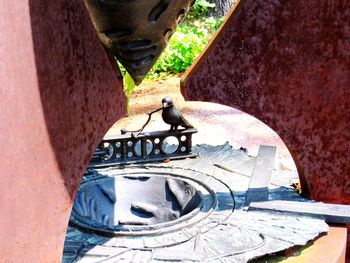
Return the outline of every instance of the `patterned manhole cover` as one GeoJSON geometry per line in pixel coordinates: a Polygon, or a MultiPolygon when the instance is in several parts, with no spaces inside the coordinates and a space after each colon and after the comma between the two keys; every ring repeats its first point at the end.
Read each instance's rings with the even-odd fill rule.
{"type": "Polygon", "coordinates": [[[71,217],[71,222],[83,228],[119,236],[141,236],[152,235],[176,231],[195,224],[198,229],[202,227],[201,223],[204,219],[211,220],[216,216],[214,212],[219,206],[225,206],[225,212],[221,213],[220,217],[229,217],[234,209],[234,200],[229,188],[223,183],[212,177],[202,173],[186,169],[168,169],[160,168],[155,171],[148,171],[147,169],[134,167],[123,169],[107,169],[94,174],[86,179],[81,185],[76,198],[71,217]],[[218,198],[217,193],[228,193],[227,199],[218,198]]]}
{"type": "MultiPolygon", "coordinates": [[[[328,227],[322,219],[299,215],[260,212],[256,211],[248,212],[243,209],[245,192],[248,186],[255,159],[244,152],[232,149],[229,144],[221,146],[204,145],[195,147],[200,158],[144,165],[110,167],[103,169],[89,170],[84,177],[73,208],[70,224],[67,231],[63,262],[78,262],[82,263],[103,262],[244,262],[263,255],[277,252],[298,245],[305,245],[308,240],[312,240],[321,233],[327,231],[328,227]],[[227,170],[219,167],[230,167],[227,170]]],[[[268,197],[272,200],[285,199],[297,201],[306,201],[293,189],[281,185],[289,185],[289,177],[278,172],[268,197]]]]}

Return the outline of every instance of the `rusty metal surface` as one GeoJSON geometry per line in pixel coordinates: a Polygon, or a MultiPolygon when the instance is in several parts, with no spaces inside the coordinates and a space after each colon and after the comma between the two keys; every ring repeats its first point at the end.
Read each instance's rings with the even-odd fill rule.
{"type": "Polygon", "coordinates": [[[61,1],[51,2],[40,0],[15,2],[0,2],[0,98],[0,143],[2,150],[2,172],[0,178],[0,256],[2,262],[60,262],[62,256],[64,239],[72,204],[84,170],[96,146],[112,123],[124,113],[125,101],[121,86],[96,35],[81,1],[61,1]]]}
{"type": "Polygon", "coordinates": [[[218,34],[206,51],[187,73],[182,80],[182,91],[187,99],[216,102],[240,109],[260,119],[276,131],[287,145],[297,165],[304,192],[309,194],[314,200],[350,204],[350,165],[349,158],[350,148],[349,144],[350,134],[350,65],[350,2],[338,0],[320,1],[316,0],[302,1],[269,0],[265,1],[241,0],[235,8],[218,34]]]}

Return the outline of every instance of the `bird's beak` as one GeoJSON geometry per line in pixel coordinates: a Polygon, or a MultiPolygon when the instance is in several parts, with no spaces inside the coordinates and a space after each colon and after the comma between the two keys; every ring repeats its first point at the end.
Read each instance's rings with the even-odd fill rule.
{"type": "Polygon", "coordinates": [[[167,103],[163,103],[163,108],[166,108],[168,106],[167,103]]]}

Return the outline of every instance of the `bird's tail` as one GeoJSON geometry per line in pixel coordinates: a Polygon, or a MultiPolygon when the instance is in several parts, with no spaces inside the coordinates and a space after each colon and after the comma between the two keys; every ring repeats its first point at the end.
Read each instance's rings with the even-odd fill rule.
{"type": "Polygon", "coordinates": [[[191,124],[189,123],[185,125],[182,126],[187,129],[188,128],[193,128],[195,127],[191,124]]]}

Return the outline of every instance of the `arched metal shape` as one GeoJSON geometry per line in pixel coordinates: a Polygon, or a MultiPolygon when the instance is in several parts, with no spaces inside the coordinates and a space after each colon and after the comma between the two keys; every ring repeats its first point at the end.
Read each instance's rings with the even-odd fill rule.
{"type": "Polygon", "coordinates": [[[52,1],[33,0],[16,2],[0,2],[0,97],[0,139],[2,162],[0,201],[0,253],[2,262],[60,262],[62,257],[63,244],[72,204],[83,173],[92,153],[108,128],[124,113],[125,101],[121,86],[96,35],[82,1],[74,0],[52,1]]]}
{"type": "Polygon", "coordinates": [[[350,165],[349,158],[350,148],[349,144],[350,134],[350,46],[349,42],[350,30],[348,22],[350,18],[350,3],[346,1],[295,1],[273,0],[263,1],[241,0],[235,7],[218,33],[202,55],[187,72],[182,80],[182,91],[187,99],[217,102],[240,109],[260,119],[274,129],[286,143],[297,165],[304,192],[315,200],[350,204],[350,165]]]}
{"type": "Polygon", "coordinates": [[[193,66],[187,71],[182,80],[182,92],[187,99],[216,102],[237,108],[257,117],[276,131],[288,147],[297,166],[304,193],[316,200],[320,201],[350,204],[350,82],[350,2],[342,0],[320,1],[316,0],[302,1],[270,0],[264,1],[240,0],[230,14],[216,36],[193,66]]]}

